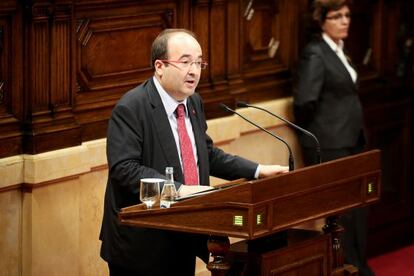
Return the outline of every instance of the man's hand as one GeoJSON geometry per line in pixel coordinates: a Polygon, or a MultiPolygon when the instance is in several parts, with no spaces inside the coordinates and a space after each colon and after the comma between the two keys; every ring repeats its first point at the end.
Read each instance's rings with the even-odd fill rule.
{"type": "Polygon", "coordinates": [[[288,166],[274,165],[260,165],[259,176],[257,177],[262,178],[268,177],[274,175],[285,173],[289,171],[289,167],[288,166]]]}

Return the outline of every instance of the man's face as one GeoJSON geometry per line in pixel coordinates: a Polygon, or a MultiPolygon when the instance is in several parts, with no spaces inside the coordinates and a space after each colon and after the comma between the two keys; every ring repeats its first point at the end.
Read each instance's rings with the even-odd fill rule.
{"type": "Polygon", "coordinates": [[[201,73],[201,68],[194,62],[200,62],[202,59],[202,52],[201,47],[195,38],[185,33],[176,33],[171,35],[168,42],[168,61],[163,61],[159,60],[155,61],[155,66],[156,74],[161,85],[170,95],[178,101],[181,101],[193,94],[198,84],[201,73]]]}
{"type": "Polygon", "coordinates": [[[348,31],[350,24],[350,12],[349,7],[345,6],[340,9],[336,11],[329,11],[323,24],[322,25],[322,29],[331,39],[337,43],[340,40],[345,39],[348,35],[348,31]]]}

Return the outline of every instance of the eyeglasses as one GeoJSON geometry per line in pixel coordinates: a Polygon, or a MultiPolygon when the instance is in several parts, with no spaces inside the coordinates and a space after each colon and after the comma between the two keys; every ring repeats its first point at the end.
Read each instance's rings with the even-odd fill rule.
{"type": "Polygon", "coordinates": [[[342,13],[337,13],[337,14],[327,17],[326,18],[326,19],[331,20],[338,21],[344,18],[348,19],[348,21],[351,17],[351,14],[350,13],[340,14],[342,13]]]}
{"type": "Polygon", "coordinates": [[[187,60],[160,60],[161,62],[170,63],[177,63],[177,67],[178,67],[182,69],[188,69],[191,65],[195,64],[196,68],[199,69],[206,69],[208,65],[208,63],[202,60],[193,61],[187,60]]]}

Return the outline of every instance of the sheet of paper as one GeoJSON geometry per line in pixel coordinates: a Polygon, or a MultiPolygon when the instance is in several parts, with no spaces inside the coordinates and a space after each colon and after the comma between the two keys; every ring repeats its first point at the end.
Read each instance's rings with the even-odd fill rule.
{"type": "Polygon", "coordinates": [[[214,189],[215,188],[211,186],[193,185],[181,185],[178,191],[180,197],[183,197],[189,195],[206,191],[214,189]]]}

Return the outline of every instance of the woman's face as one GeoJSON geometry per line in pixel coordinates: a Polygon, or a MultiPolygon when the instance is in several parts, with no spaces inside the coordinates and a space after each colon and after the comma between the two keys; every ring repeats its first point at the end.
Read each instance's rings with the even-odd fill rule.
{"type": "Polygon", "coordinates": [[[347,5],[337,10],[333,10],[328,12],[325,20],[321,27],[324,32],[335,42],[337,43],[341,40],[346,38],[348,35],[348,31],[350,24],[351,19],[350,18],[350,11],[347,5]]]}

